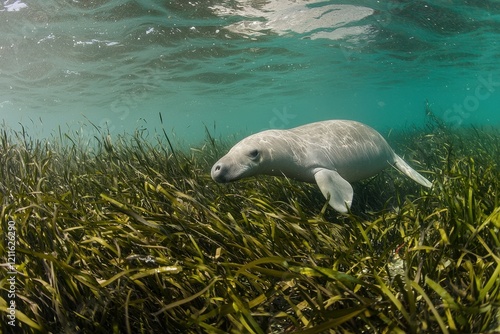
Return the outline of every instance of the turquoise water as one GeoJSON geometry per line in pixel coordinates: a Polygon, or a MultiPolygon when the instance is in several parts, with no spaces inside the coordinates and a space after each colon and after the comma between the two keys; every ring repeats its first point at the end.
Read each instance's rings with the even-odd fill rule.
{"type": "Polygon", "coordinates": [[[359,120],[383,131],[421,124],[425,121],[424,108],[427,100],[436,115],[455,128],[469,124],[498,126],[500,122],[500,1],[379,1],[155,1],[11,0],[0,5],[0,114],[4,123],[15,129],[26,128],[33,137],[46,137],[57,132],[59,127],[65,131],[94,132],[93,124],[115,135],[144,127],[152,132],[163,127],[181,141],[193,145],[204,138],[206,125],[216,136],[241,135],[269,128],[286,128],[317,120],[343,118],[359,120]]]}

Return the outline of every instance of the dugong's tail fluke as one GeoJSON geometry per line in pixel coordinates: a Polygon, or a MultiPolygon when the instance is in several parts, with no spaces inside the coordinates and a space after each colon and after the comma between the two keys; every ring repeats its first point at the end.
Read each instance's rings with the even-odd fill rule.
{"type": "Polygon", "coordinates": [[[394,164],[397,168],[399,170],[412,179],[418,183],[426,187],[430,188],[432,185],[432,183],[416,171],[405,162],[402,158],[395,154],[394,160],[394,164]]]}

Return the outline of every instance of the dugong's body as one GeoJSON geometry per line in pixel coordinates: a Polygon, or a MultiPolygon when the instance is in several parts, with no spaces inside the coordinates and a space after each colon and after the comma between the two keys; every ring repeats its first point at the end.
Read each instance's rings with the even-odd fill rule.
{"type": "Polygon", "coordinates": [[[410,178],[424,186],[430,187],[431,183],[411,167],[393,151],[384,138],[376,131],[370,127],[358,122],[346,120],[330,120],[308,124],[288,130],[269,130],[257,133],[245,138],[238,143],[212,167],[211,176],[215,182],[228,182],[260,174],[283,176],[306,182],[317,183],[321,191],[332,207],[339,212],[346,212],[352,201],[353,193],[351,182],[363,179],[374,175],[391,165],[396,167],[410,178]]]}

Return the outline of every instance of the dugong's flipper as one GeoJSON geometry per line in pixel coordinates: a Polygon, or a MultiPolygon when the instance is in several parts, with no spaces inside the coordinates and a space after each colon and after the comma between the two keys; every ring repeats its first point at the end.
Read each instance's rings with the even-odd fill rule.
{"type": "Polygon", "coordinates": [[[327,169],[321,168],[314,175],[316,182],[325,198],[329,198],[329,205],[339,212],[346,213],[349,206],[350,208],[353,197],[353,189],[351,185],[335,171],[327,169]]]}
{"type": "Polygon", "coordinates": [[[432,183],[416,171],[405,162],[402,158],[395,154],[394,160],[394,164],[397,168],[399,170],[412,179],[418,183],[426,187],[430,188],[432,185],[432,183]]]}

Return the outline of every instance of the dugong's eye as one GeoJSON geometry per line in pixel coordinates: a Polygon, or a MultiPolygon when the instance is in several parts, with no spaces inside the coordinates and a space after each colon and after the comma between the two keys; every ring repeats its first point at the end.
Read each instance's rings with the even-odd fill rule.
{"type": "Polygon", "coordinates": [[[248,155],[249,155],[249,156],[252,160],[256,160],[259,156],[259,151],[256,149],[252,150],[251,150],[248,155]]]}

